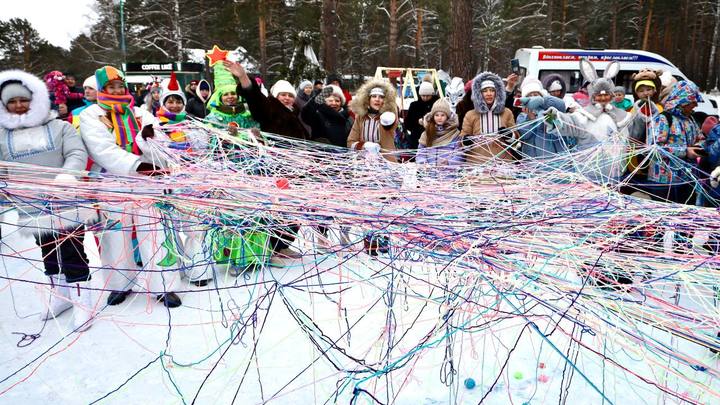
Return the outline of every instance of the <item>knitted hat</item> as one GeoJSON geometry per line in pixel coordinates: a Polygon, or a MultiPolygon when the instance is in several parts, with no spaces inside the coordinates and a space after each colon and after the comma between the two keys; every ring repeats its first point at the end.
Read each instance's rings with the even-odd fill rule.
{"type": "Polygon", "coordinates": [[[521,91],[522,97],[527,97],[531,93],[536,92],[542,94],[543,90],[543,86],[541,81],[534,77],[526,77],[523,81],[521,85],[521,91]]]}
{"type": "Polygon", "coordinates": [[[559,80],[555,80],[551,82],[547,89],[548,92],[561,91],[562,91],[563,88],[561,83],[559,80]]]}
{"type": "Polygon", "coordinates": [[[174,71],[173,70],[169,79],[163,80],[160,85],[161,92],[160,99],[160,104],[164,105],[167,98],[172,95],[178,96],[183,100],[183,104],[187,104],[186,96],[183,91],[181,91],[179,84],[177,81],[174,71]]]}
{"type": "Polygon", "coordinates": [[[471,92],[472,90],[473,83],[473,79],[469,80],[464,84],[464,93],[467,94],[471,92]]]}
{"type": "Polygon", "coordinates": [[[297,92],[298,94],[303,92],[305,87],[309,87],[307,86],[313,87],[313,83],[308,80],[302,80],[297,88],[297,92]]]}
{"type": "Polygon", "coordinates": [[[333,74],[329,74],[326,79],[326,84],[330,84],[334,81],[337,81],[340,85],[341,88],[343,84],[342,81],[342,76],[336,73],[331,73],[333,74]]]}
{"type": "Polygon", "coordinates": [[[0,90],[0,98],[2,101],[3,105],[7,105],[10,100],[14,98],[21,97],[30,100],[32,99],[32,92],[24,85],[19,81],[13,80],[11,81],[5,82],[0,90]]]}
{"type": "Polygon", "coordinates": [[[99,90],[97,88],[97,81],[95,76],[94,75],[85,79],[82,86],[84,88],[89,87],[95,90],[99,90]]]}
{"type": "Polygon", "coordinates": [[[122,81],[126,88],[127,86],[124,74],[116,68],[111,66],[105,66],[96,70],[95,75],[96,80],[99,91],[103,91],[105,87],[109,82],[117,80],[122,81]]]}
{"type": "Polygon", "coordinates": [[[613,94],[622,93],[623,95],[625,94],[625,90],[624,86],[615,86],[613,90],[613,94]]]}
{"type": "Polygon", "coordinates": [[[384,97],[385,97],[385,94],[383,88],[379,87],[375,87],[370,91],[369,96],[378,95],[384,97]]]}
{"type": "Polygon", "coordinates": [[[420,83],[418,94],[421,96],[432,96],[434,93],[434,88],[432,84],[432,83],[426,81],[422,81],[421,85],[420,83]]]}
{"type": "Polygon", "coordinates": [[[713,116],[708,116],[703,123],[701,129],[703,133],[707,136],[710,132],[719,122],[717,117],[713,116]]]}
{"type": "Polygon", "coordinates": [[[447,117],[450,117],[452,113],[451,109],[449,104],[445,98],[439,98],[433,105],[430,112],[430,114],[432,117],[435,113],[440,112],[444,113],[447,117]]]}
{"type": "Polygon", "coordinates": [[[495,82],[494,82],[491,80],[485,80],[480,83],[480,89],[481,91],[487,88],[491,88],[495,89],[495,82]]]}
{"type": "Polygon", "coordinates": [[[333,90],[331,95],[337,97],[341,100],[341,104],[344,105],[347,103],[346,99],[341,88],[335,85],[330,85],[326,86],[329,87],[333,90]]]}
{"type": "Polygon", "coordinates": [[[271,87],[270,91],[271,95],[276,98],[281,93],[289,93],[296,97],[297,95],[295,88],[286,80],[279,80],[271,87]]]}

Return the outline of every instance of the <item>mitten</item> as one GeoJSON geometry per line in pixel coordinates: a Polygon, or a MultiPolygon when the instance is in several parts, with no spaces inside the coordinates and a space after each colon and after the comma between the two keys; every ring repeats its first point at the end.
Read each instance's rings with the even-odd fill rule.
{"type": "Polygon", "coordinates": [[[147,125],[142,128],[141,133],[143,140],[147,140],[149,138],[154,138],[155,135],[154,130],[152,125],[147,125]]]}
{"type": "Polygon", "coordinates": [[[325,99],[331,95],[333,94],[333,88],[330,86],[325,86],[320,92],[314,99],[317,104],[325,104],[325,99]]]}

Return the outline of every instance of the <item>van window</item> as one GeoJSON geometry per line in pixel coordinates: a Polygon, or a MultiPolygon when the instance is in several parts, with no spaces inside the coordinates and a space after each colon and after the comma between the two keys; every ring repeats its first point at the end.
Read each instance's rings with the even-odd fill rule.
{"type": "MultiPolygon", "coordinates": [[[[579,70],[540,70],[539,77],[541,81],[549,75],[554,74],[560,75],[568,85],[567,93],[572,93],[577,92],[585,80],[579,70]]],[[[631,70],[621,70],[614,79],[615,85],[621,85],[625,87],[626,94],[632,95],[632,75],[638,72],[637,71],[631,70]]],[[[597,71],[598,77],[602,77],[604,71],[597,71]]]]}
{"type": "Polygon", "coordinates": [[[583,82],[582,76],[579,70],[541,70],[539,73],[539,80],[544,81],[547,76],[555,74],[560,75],[563,79],[567,85],[567,92],[572,93],[577,92],[583,82]]]}

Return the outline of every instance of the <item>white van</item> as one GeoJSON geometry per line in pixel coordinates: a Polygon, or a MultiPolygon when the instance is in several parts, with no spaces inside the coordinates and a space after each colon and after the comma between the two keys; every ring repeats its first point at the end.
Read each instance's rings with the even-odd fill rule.
{"type": "MultiPolygon", "coordinates": [[[[515,56],[519,63],[521,76],[534,76],[542,80],[550,74],[559,74],[564,78],[568,86],[567,93],[575,93],[582,84],[584,80],[579,70],[579,61],[581,57],[587,58],[597,67],[600,78],[604,69],[611,61],[618,61],[620,65],[620,72],[614,80],[617,85],[623,85],[629,98],[632,99],[631,76],[643,68],[660,69],[668,71],[678,80],[688,80],[686,76],[674,65],[664,57],[651,52],[636,50],[591,50],[569,49],[546,49],[540,46],[535,46],[531,48],[522,48],[517,50],[515,56]]],[[[709,115],[718,115],[718,106],[713,104],[711,98],[703,93],[704,102],[698,104],[696,111],[705,113],[709,115]]]]}

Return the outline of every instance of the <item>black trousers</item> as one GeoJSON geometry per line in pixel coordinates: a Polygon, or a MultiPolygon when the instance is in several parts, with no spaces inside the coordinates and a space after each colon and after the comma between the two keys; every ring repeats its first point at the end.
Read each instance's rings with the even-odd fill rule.
{"type": "Polygon", "coordinates": [[[288,248],[295,239],[300,227],[300,226],[295,224],[281,227],[281,229],[274,229],[270,231],[269,243],[273,252],[288,248]]]}
{"type": "Polygon", "coordinates": [[[88,261],[84,248],[83,242],[84,238],[84,232],[83,225],[77,229],[48,233],[35,236],[36,242],[41,249],[42,253],[44,266],[46,275],[57,275],[62,272],[65,276],[66,282],[71,283],[81,282],[90,280],[88,261]]]}

